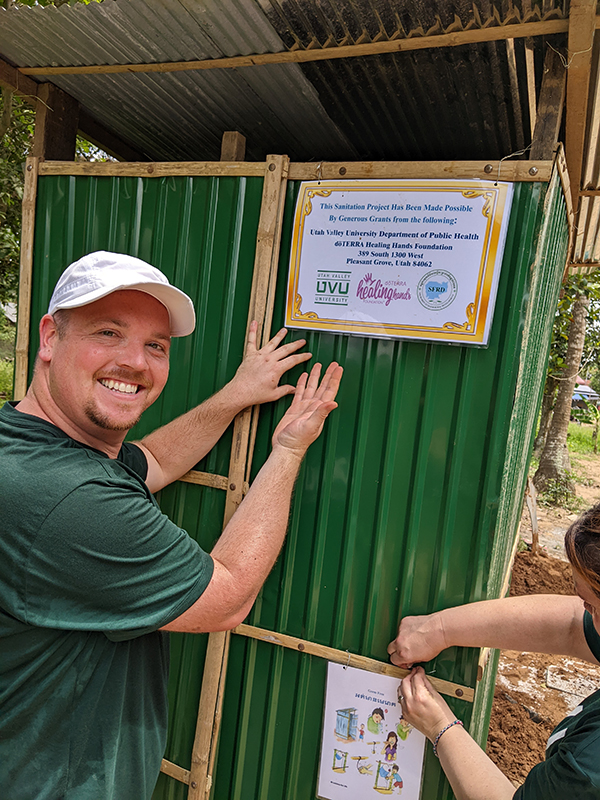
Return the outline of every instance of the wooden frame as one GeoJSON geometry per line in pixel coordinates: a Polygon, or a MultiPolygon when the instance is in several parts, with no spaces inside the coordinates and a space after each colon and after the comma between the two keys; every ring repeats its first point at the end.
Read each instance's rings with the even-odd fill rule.
{"type": "MultiPolygon", "coordinates": [[[[290,163],[286,156],[272,155],[263,163],[247,163],[242,161],[191,163],[92,163],[48,162],[28,158],[23,210],[23,231],[15,396],[21,398],[25,393],[28,368],[28,347],[36,191],[38,175],[128,175],[154,177],[170,175],[225,176],[264,176],[248,322],[257,319],[263,343],[268,337],[272,318],[282,222],[287,180],[352,179],[366,177],[391,178],[497,178],[501,180],[546,182],[550,178],[553,162],[545,160],[530,162],[350,162],[290,163]]],[[[205,663],[190,771],[163,758],[161,772],[189,786],[188,800],[207,800],[210,794],[220,725],[231,631],[210,634],[205,663]]],[[[259,409],[247,409],[235,419],[229,472],[226,477],[192,470],[182,477],[182,481],[221,489],[227,492],[223,528],[227,523],[247,492],[259,409]]],[[[379,661],[293,637],[243,624],[237,627],[232,633],[379,673],[403,677],[407,671],[379,661]]],[[[433,678],[436,687],[442,692],[469,702],[473,702],[474,692],[472,688],[433,678]]],[[[236,141],[231,152],[240,152],[242,142],[236,141]]]]}

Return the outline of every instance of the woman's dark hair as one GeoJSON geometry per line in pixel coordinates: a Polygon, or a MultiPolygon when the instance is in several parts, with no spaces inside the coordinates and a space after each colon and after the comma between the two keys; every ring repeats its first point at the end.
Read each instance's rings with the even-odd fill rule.
{"type": "Polygon", "coordinates": [[[565,548],[567,556],[573,568],[582,575],[597,596],[600,597],[600,502],[584,513],[570,526],[565,535],[565,548]]]}
{"type": "Polygon", "coordinates": [[[389,731],[387,737],[386,741],[389,740],[390,736],[392,736],[394,737],[396,744],[398,741],[398,735],[393,731],[389,731]]]}

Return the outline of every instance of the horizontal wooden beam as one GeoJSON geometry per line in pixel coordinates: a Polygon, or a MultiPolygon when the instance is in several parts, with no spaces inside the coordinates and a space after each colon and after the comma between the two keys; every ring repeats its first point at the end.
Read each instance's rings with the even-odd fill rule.
{"type": "Polygon", "coordinates": [[[40,175],[87,175],[125,177],[129,176],[136,177],[204,176],[264,176],[265,162],[117,162],[55,162],[44,162],[41,166],[40,175]]]}
{"type": "Polygon", "coordinates": [[[160,769],[161,772],[185,784],[189,785],[190,781],[190,771],[179,766],[163,758],[160,769]]]}
{"type": "MultiPolygon", "coordinates": [[[[388,663],[322,645],[287,635],[244,624],[242,624],[233,629],[232,633],[260,640],[267,643],[277,645],[326,659],[338,663],[376,673],[398,678],[402,678],[409,674],[410,670],[405,670],[388,663]]],[[[428,675],[429,679],[436,689],[441,693],[470,702],[474,700],[474,690],[470,687],[463,686],[428,675]]]]}
{"type": "MultiPolygon", "coordinates": [[[[122,140],[94,118],[84,109],[80,107],[78,131],[83,137],[115,158],[141,162],[147,160],[145,155],[122,140]]],[[[37,108],[39,105],[40,91],[42,87],[54,86],[54,84],[39,83],[25,75],[4,60],[0,59],[0,86],[5,86],[17,95],[37,108]]],[[[65,97],[75,101],[68,93],[63,93],[65,97]]]]}
{"type": "MultiPolygon", "coordinates": [[[[319,48],[191,61],[134,64],[125,64],[21,68],[22,75],[80,75],[190,71],[216,69],[227,69],[289,63],[301,63],[395,53],[521,38],[564,33],[568,31],[568,19],[511,24],[424,36],[415,36],[399,39],[333,47],[319,48]]],[[[600,17],[596,17],[595,27],[600,29],[600,17]]]]}
{"type": "Polygon", "coordinates": [[[0,58],[0,86],[5,86],[22,98],[35,102],[37,97],[38,82],[26,76],[17,69],[0,58]]]}
{"type": "MultiPolygon", "coordinates": [[[[553,161],[444,161],[402,162],[369,161],[365,162],[290,162],[288,180],[390,179],[468,179],[497,180],[515,182],[547,182],[550,178],[553,161]]],[[[264,176],[265,162],[142,162],[103,163],[95,162],[42,162],[39,168],[40,175],[142,176],[148,177],[185,176],[264,176]]]]}
{"type": "Polygon", "coordinates": [[[600,189],[595,189],[593,190],[580,190],[579,193],[580,196],[595,197],[600,196],[600,189]]]}

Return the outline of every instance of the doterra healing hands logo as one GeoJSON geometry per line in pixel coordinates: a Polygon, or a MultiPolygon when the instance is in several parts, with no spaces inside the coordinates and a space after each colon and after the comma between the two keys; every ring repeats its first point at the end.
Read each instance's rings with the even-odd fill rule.
{"type": "Polygon", "coordinates": [[[421,305],[427,309],[434,310],[441,310],[448,307],[452,303],[456,297],[458,289],[458,284],[456,278],[450,273],[444,270],[434,270],[425,274],[418,283],[417,290],[418,299],[421,305]]]}
{"type": "Polygon", "coordinates": [[[410,290],[408,286],[404,292],[399,291],[388,282],[384,284],[378,279],[374,279],[372,273],[367,273],[359,282],[357,289],[356,296],[360,299],[366,302],[373,302],[384,303],[387,307],[394,300],[411,300],[410,290]]]}

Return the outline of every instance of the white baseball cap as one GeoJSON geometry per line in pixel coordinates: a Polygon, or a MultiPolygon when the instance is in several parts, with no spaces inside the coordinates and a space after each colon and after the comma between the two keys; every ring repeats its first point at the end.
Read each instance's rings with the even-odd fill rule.
{"type": "Polygon", "coordinates": [[[142,291],[154,297],[164,305],[169,313],[172,337],[186,336],[195,329],[195,314],[192,300],[183,292],[170,284],[167,278],[161,271],[140,259],[129,255],[104,251],[97,251],[86,255],[73,263],[63,272],[56,285],[49,304],[48,313],[52,314],[59,309],[77,308],[94,302],[118,290],[131,289],[142,291]]]}

